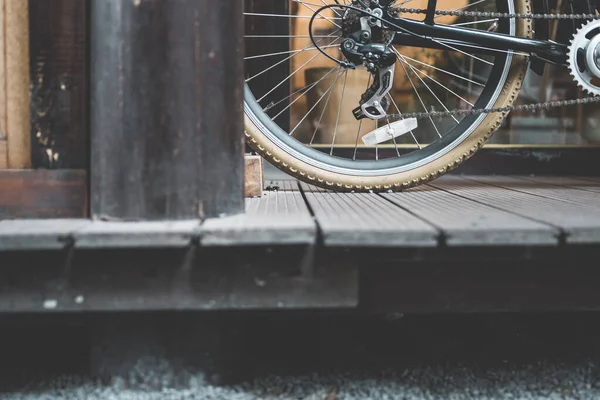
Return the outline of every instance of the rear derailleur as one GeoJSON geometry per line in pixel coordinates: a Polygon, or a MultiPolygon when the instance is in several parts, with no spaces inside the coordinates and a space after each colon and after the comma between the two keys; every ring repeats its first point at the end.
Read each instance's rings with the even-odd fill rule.
{"type": "Polygon", "coordinates": [[[372,0],[355,0],[352,5],[365,11],[348,10],[344,15],[344,39],[341,46],[341,50],[347,60],[346,67],[353,68],[363,64],[373,77],[371,85],[362,96],[358,107],[352,111],[357,121],[366,118],[377,120],[386,117],[389,105],[388,94],[392,88],[396,61],[396,55],[389,45],[393,36],[386,32],[383,25],[382,18],[387,6],[383,5],[386,1],[372,0]],[[365,7],[365,3],[369,3],[369,7],[365,7]]]}

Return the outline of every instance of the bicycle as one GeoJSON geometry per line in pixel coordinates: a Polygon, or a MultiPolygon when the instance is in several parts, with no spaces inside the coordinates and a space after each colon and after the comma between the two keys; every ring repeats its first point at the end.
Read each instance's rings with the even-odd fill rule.
{"type": "Polygon", "coordinates": [[[305,182],[340,191],[398,191],[425,183],[452,171],[478,151],[501,125],[511,110],[527,111],[600,101],[600,17],[596,12],[600,3],[592,4],[586,0],[559,0],[570,13],[550,15],[548,0],[451,0],[359,0],[269,0],[246,10],[246,81],[244,90],[245,134],[250,146],[275,166],[305,182]],[[513,105],[529,68],[540,75],[548,64],[565,67],[587,96],[564,101],[513,105]],[[550,37],[550,22],[561,24],[559,39],[550,37]]]}

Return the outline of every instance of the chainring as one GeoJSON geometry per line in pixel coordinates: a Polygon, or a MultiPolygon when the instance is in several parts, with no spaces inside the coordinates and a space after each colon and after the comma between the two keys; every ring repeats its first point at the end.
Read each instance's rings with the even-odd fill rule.
{"type": "Polygon", "coordinates": [[[569,47],[568,67],[571,75],[577,84],[586,92],[596,96],[600,95],[600,70],[597,59],[600,54],[596,55],[597,51],[600,51],[600,20],[594,20],[586,23],[579,28],[571,40],[569,47]]]}

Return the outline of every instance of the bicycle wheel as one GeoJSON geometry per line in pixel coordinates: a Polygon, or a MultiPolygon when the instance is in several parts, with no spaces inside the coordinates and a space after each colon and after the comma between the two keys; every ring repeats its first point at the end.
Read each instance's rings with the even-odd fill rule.
{"type": "MultiPolygon", "coordinates": [[[[392,88],[386,95],[388,114],[395,114],[397,118],[357,119],[353,113],[375,78],[366,68],[348,69],[333,60],[344,60],[339,47],[357,13],[343,6],[344,0],[247,0],[245,12],[246,24],[246,82],[244,91],[245,132],[249,144],[272,164],[301,180],[326,188],[347,191],[377,191],[400,190],[430,181],[455,168],[475,153],[501,124],[507,114],[497,113],[420,119],[417,126],[400,136],[366,145],[366,136],[377,130],[395,127],[402,113],[459,109],[502,107],[512,104],[517,96],[528,65],[527,55],[509,51],[492,50],[476,55],[453,46],[451,41],[437,40],[437,49],[388,44],[396,56],[392,88]],[[324,5],[340,3],[339,7],[323,9],[324,5]]],[[[530,20],[437,16],[434,23],[459,25],[531,38],[532,30],[530,20]]],[[[437,9],[531,13],[529,0],[438,0],[437,9]]],[[[426,0],[395,1],[395,6],[426,8],[426,0]]],[[[422,14],[402,14],[403,18],[423,20],[422,14]]],[[[378,33],[380,43],[385,40],[386,31],[378,33]]],[[[359,6],[361,2],[346,0],[347,5],[359,6]]]]}

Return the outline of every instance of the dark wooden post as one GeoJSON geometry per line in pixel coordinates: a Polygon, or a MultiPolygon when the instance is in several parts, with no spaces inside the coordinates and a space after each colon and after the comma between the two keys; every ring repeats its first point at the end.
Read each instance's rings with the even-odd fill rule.
{"type": "Polygon", "coordinates": [[[187,0],[91,0],[91,212],[94,217],[153,220],[211,217],[243,211],[243,35],[243,1],[187,0]]]}

